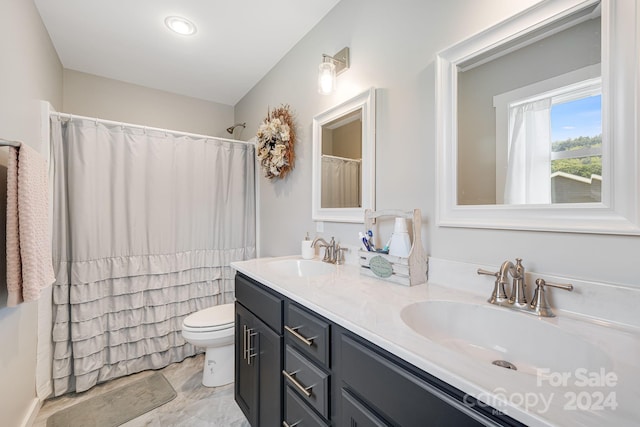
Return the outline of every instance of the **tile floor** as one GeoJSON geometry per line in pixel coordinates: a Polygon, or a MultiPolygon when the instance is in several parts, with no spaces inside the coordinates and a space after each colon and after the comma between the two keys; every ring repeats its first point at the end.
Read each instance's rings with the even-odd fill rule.
{"type": "MultiPolygon", "coordinates": [[[[200,427],[250,427],[248,422],[235,402],[233,394],[233,385],[211,388],[204,387],[201,383],[202,369],[204,354],[185,359],[183,362],[170,365],[160,370],[178,394],[175,399],[122,425],[124,427],[138,427],[147,426],[154,427],[177,426],[200,427]]],[[[114,389],[151,374],[155,371],[146,371],[140,373],[109,381],[97,386],[86,392],[78,394],[71,394],[48,400],[44,403],[32,427],[46,427],[47,418],[57,411],[61,410],[81,401],[114,389]]]]}

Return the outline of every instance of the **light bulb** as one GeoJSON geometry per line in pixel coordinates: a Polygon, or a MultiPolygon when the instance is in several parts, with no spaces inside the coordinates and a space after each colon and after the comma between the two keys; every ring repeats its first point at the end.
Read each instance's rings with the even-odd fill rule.
{"type": "Polygon", "coordinates": [[[176,33],[182,35],[192,35],[196,33],[196,26],[190,21],[184,18],[176,16],[170,16],[165,19],[165,25],[170,29],[176,33]]]}
{"type": "Polygon", "coordinates": [[[335,65],[331,62],[324,62],[319,65],[318,80],[318,92],[322,94],[330,94],[334,91],[336,83],[336,76],[335,65]]]}

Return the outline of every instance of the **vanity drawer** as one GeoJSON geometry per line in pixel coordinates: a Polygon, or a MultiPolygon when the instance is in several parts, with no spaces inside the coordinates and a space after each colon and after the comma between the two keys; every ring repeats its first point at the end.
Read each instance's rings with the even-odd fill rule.
{"type": "Polygon", "coordinates": [[[285,334],[289,343],[296,347],[300,351],[314,359],[324,366],[329,368],[329,357],[330,327],[329,323],[317,316],[294,304],[289,303],[286,314],[285,323],[285,334]]]}
{"type": "Polygon", "coordinates": [[[285,368],[283,372],[284,381],[296,391],[300,397],[319,412],[323,417],[328,418],[329,414],[329,375],[300,353],[290,346],[286,345],[285,368]]]}
{"type": "Polygon", "coordinates": [[[283,299],[275,295],[263,287],[252,280],[240,274],[236,274],[235,285],[235,294],[237,301],[254,314],[275,331],[282,335],[282,329],[283,307],[284,303],[283,299]]]}
{"type": "Polygon", "coordinates": [[[304,403],[298,393],[289,386],[285,386],[286,390],[285,416],[283,426],[312,427],[327,427],[327,424],[309,407],[304,403]]]}

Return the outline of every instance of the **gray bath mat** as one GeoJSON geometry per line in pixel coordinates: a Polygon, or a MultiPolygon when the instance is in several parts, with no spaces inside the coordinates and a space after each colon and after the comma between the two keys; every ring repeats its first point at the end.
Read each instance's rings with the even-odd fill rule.
{"type": "Polygon", "coordinates": [[[50,416],[47,421],[47,427],[87,427],[91,426],[102,427],[118,426],[160,406],[170,401],[176,397],[176,392],[161,373],[157,373],[74,405],[50,416]]]}

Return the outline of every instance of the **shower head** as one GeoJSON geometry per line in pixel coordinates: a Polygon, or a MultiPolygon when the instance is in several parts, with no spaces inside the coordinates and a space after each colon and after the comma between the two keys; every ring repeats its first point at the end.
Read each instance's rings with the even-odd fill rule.
{"type": "Polygon", "coordinates": [[[230,127],[226,129],[229,134],[233,134],[235,128],[241,126],[242,128],[246,128],[246,122],[244,123],[237,123],[230,127]]]}

